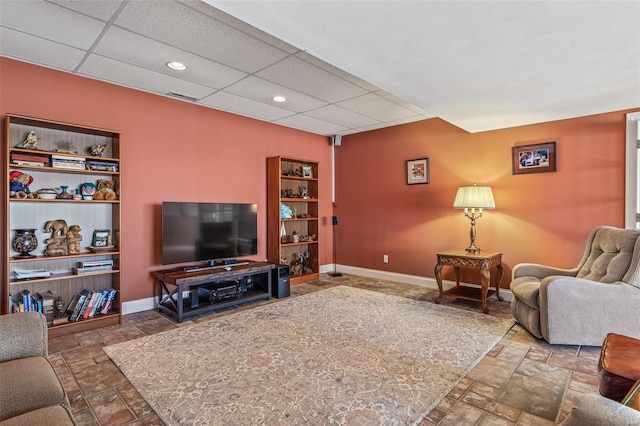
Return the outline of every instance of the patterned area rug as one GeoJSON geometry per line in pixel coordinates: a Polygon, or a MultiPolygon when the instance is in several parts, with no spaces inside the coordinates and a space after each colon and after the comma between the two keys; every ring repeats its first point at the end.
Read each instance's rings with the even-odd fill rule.
{"type": "Polygon", "coordinates": [[[434,304],[345,286],[339,286],[197,323],[174,330],[106,347],[105,351],[165,423],[172,425],[406,425],[418,423],[500,339],[513,325],[514,321],[434,304]]]}

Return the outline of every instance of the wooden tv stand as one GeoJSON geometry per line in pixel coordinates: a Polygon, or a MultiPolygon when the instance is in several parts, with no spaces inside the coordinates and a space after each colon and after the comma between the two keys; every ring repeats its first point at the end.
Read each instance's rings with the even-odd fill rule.
{"type": "Polygon", "coordinates": [[[153,272],[153,275],[157,281],[158,299],[158,311],[170,313],[180,324],[185,318],[206,312],[213,311],[257,300],[271,298],[272,275],[271,270],[277,268],[275,264],[265,262],[249,261],[236,264],[224,265],[220,267],[205,267],[198,269],[192,269],[176,268],[153,272]],[[266,288],[255,288],[249,289],[238,297],[214,302],[200,301],[195,308],[192,304],[191,297],[185,297],[185,291],[190,295],[198,292],[198,288],[203,285],[229,282],[243,278],[256,278],[261,275],[265,275],[266,288]]]}

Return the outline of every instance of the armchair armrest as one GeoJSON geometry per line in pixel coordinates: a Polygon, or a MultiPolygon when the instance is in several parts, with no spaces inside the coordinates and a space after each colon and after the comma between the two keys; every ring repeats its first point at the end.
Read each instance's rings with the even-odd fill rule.
{"type": "Polygon", "coordinates": [[[617,402],[602,396],[593,394],[586,394],[577,398],[576,403],[570,415],[562,424],[562,426],[630,426],[640,424],[640,412],[617,402]]]}
{"type": "Polygon", "coordinates": [[[552,276],[541,281],[539,292],[540,324],[543,337],[550,343],[601,346],[606,334],[611,332],[631,336],[638,336],[637,326],[640,322],[640,289],[620,281],[612,283],[604,283],[580,278],[552,276]]]}
{"type": "Polygon", "coordinates": [[[512,273],[512,277],[513,279],[524,276],[531,276],[540,279],[550,276],[570,276],[575,277],[580,269],[576,268],[570,269],[557,268],[549,266],[530,263],[521,263],[514,266],[512,273]]]}
{"type": "Polygon", "coordinates": [[[48,353],[47,327],[46,318],[43,314],[36,312],[23,312],[4,315],[0,316],[0,351],[0,362],[7,361],[13,359],[36,356],[41,356],[46,357],[48,353]]]}

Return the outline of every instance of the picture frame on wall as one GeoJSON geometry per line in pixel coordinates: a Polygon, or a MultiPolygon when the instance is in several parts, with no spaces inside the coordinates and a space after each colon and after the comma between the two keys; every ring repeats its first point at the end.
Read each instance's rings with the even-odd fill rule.
{"type": "Polygon", "coordinates": [[[422,184],[428,184],[430,180],[429,175],[429,158],[419,158],[419,159],[406,160],[407,174],[407,185],[422,184]]]}
{"type": "Polygon", "coordinates": [[[104,229],[97,229],[93,231],[92,246],[94,248],[104,248],[111,247],[111,234],[110,230],[104,229]]]}
{"type": "Polygon", "coordinates": [[[556,172],[557,168],[556,155],[556,141],[543,143],[516,146],[512,147],[512,175],[522,174],[541,173],[556,172]]]}

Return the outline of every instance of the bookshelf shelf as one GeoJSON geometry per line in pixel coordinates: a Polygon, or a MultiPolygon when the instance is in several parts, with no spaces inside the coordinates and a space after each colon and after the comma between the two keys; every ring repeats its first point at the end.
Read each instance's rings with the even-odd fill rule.
{"type": "MultiPolygon", "coordinates": [[[[48,318],[50,336],[65,335],[121,322],[120,279],[120,265],[121,249],[119,245],[120,219],[120,132],[10,114],[4,117],[3,163],[2,184],[6,189],[1,197],[3,216],[1,255],[3,283],[0,287],[0,315],[26,309],[24,302],[46,294],[49,308],[45,309],[44,297],[40,307],[48,318]],[[99,180],[113,181],[117,195],[117,200],[90,200],[23,198],[11,195],[8,190],[11,182],[10,171],[29,175],[32,179],[28,186],[29,192],[36,193],[39,189],[68,187],[71,193],[80,193],[81,186],[86,183],[97,185],[99,180]],[[72,300],[84,292],[105,295],[104,290],[115,290],[110,311],[104,314],[94,312],[95,316],[64,323],[64,318],[52,320],[56,314],[55,305],[51,307],[51,297],[62,300],[65,312],[72,300]],[[36,256],[31,258],[15,258],[18,254],[11,245],[17,229],[34,229],[38,244],[30,254],[36,256]],[[117,247],[113,251],[95,252],[89,251],[95,230],[109,230],[117,247]],[[77,249],[68,250],[67,231],[73,224],[80,227],[80,253],[74,253],[77,249]],[[44,270],[51,272],[50,276],[18,280],[15,270],[26,271],[44,270]],[[54,236],[59,244],[57,248],[66,254],[50,256],[44,254],[54,236]],[[44,231],[45,223],[62,219],[67,224],[58,231],[44,231]],[[31,132],[35,132],[37,143],[35,147],[18,147],[31,132]],[[102,156],[93,155],[96,145],[104,146],[102,156]],[[105,263],[110,261],[110,265],[92,270],[91,266],[105,263]],[[89,269],[86,273],[76,274],[74,267],[89,269]]],[[[39,309],[36,301],[33,308],[39,309]]]]}

